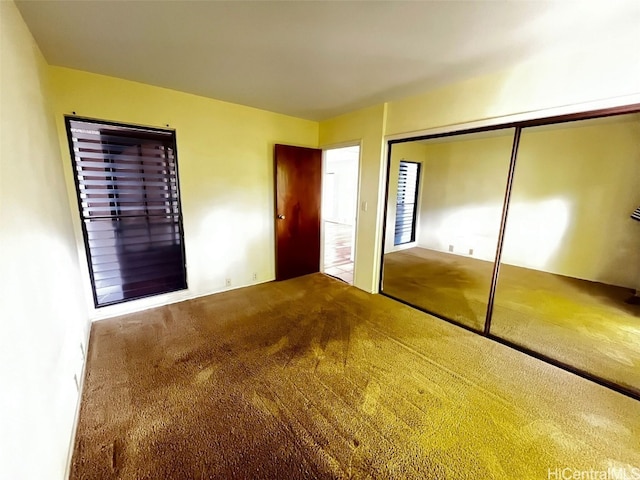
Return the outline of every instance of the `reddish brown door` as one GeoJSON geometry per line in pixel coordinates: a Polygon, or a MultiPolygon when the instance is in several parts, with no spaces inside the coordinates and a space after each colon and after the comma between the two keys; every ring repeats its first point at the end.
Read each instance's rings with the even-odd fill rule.
{"type": "Polygon", "coordinates": [[[275,221],[276,241],[276,280],[283,280],[319,271],[320,251],[321,176],[322,170],[322,151],[317,149],[280,145],[275,145],[275,167],[276,217],[275,221]]]}

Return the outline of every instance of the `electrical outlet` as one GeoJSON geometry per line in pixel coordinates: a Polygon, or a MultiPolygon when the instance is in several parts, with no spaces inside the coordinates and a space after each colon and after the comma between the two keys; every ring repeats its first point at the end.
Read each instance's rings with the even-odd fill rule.
{"type": "Polygon", "coordinates": [[[226,286],[231,286],[231,278],[226,278],[225,283],[226,286]]]}
{"type": "Polygon", "coordinates": [[[255,271],[252,276],[252,280],[256,281],[257,279],[257,274],[255,271]]]}
{"type": "Polygon", "coordinates": [[[469,255],[472,256],[474,252],[473,248],[470,248],[469,251],[469,255]]]}
{"type": "Polygon", "coordinates": [[[449,245],[449,252],[454,252],[454,245],[449,245]]]}

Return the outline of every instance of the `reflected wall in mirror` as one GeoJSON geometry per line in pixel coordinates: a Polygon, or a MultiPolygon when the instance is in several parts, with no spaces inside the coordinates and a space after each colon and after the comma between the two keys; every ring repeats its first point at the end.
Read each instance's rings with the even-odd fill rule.
{"type": "Polygon", "coordinates": [[[627,115],[522,129],[491,326],[492,334],[558,361],[640,393],[640,306],[627,302],[640,287],[640,223],[630,217],[640,203],[640,115],[627,115]]]}
{"type": "Polygon", "coordinates": [[[514,133],[514,128],[391,144],[390,150],[389,181],[382,275],[382,292],[421,309],[449,319],[478,331],[484,328],[485,319],[498,238],[514,133]],[[407,214],[414,212],[403,203],[411,198],[411,176],[402,174],[406,167],[416,163],[420,164],[417,201],[415,207],[416,218],[414,231],[410,232],[411,223],[407,214]]]}

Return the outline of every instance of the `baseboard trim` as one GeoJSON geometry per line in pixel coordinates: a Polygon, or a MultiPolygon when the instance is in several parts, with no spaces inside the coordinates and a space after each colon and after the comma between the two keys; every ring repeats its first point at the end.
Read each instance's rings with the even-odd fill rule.
{"type": "Polygon", "coordinates": [[[67,480],[70,478],[73,455],[75,447],[75,442],[79,421],[80,411],[85,380],[90,346],[92,323],[88,318],[87,325],[87,329],[84,340],[84,353],[78,388],[78,393],[74,418],[68,449],[66,465],[64,478],[67,480]]]}

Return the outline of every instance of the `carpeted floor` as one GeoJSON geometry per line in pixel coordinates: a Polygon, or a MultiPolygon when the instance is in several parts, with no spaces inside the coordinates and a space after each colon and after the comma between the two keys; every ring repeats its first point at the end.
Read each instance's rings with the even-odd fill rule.
{"type": "MultiPolygon", "coordinates": [[[[640,306],[624,303],[633,294],[633,290],[502,264],[496,296],[491,332],[500,337],[581,369],[640,392],[640,306]]],[[[406,250],[385,255],[384,291],[393,296],[476,329],[483,330],[492,272],[492,263],[470,258],[419,248],[406,250]]]]}
{"type": "Polygon", "coordinates": [[[95,323],[92,329],[86,376],[71,472],[71,479],[330,479],[353,478],[416,479],[549,479],[549,471],[619,468],[629,472],[640,465],[640,402],[636,401],[379,295],[371,295],[320,273],[283,282],[263,284],[95,323]]]}

